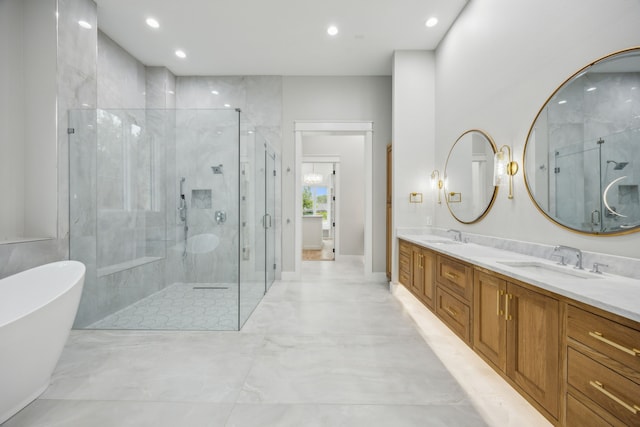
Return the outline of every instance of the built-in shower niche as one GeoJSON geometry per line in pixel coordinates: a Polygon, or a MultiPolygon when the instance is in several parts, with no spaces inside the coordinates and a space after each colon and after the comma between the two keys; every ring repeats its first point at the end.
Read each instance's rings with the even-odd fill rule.
{"type": "Polygon", "coordinates": [[[191,203],[191,207],[195,209],[212,209],[212,189],[193,189],[192,192],[191,203]]]}

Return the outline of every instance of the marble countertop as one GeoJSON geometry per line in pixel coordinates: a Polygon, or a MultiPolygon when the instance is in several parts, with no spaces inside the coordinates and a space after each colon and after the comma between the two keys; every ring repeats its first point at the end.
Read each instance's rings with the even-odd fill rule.
{"type": "Polygon", "coordinates": [[[640,322],[640,280],[606,273],[600,274],[590,273],[588,269],[576,270],[571,265],[561,266],[553,261],[471,243],[460,243],[440,236],[420,234],[401,234],[398,238],[432,249],[439,252],[538,287],[636,321],[640,322]]]}

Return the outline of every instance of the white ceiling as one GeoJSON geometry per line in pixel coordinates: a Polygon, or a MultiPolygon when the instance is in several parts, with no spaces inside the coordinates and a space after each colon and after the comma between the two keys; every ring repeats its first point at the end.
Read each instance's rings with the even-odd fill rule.
{"type": "Polygon", "coordinates": [[[468,0],[152,0],[97,0],[99,28],[147,66],[167,66],[175,75],[391,75],[392,51],[412,49],[434,50],[468,0]],[[144,23],[150,15],[160,22],[160,28],[154,31],[144,23]],[[338,25],[340,33],[332,38],[325,31],[330,24],[338,25]],[[429,29],[423,24],[432,15],[439,19],[438,25],[429,29]],[[174,53],[177,48],[183,49],[188,55],[186,59],[178,59],[174,53]]]}

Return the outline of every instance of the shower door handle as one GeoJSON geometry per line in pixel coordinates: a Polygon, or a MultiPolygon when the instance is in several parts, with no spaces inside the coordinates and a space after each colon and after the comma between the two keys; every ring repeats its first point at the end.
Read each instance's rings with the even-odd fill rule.
{"type": "Polygon", "coordinates": [[[591,216],[591,221],[592,225],[597,226],[595,225],[600,225],[601,219],[601,215],[600,211],[596,209],[597,210],[592,211],[591,216]]]}
{"type": "Polygon", "coordinates": [[[271,228],[272,224],[272,218],[270,214],[264,214],[262,220],[263,226],[266,230],[267,229],[271,228]]]}

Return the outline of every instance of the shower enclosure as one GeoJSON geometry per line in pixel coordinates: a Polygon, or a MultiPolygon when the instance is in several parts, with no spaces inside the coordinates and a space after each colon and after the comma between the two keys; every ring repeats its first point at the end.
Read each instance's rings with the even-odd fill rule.
{"type": "Polygon", "coordinates": [[[70,184],[70,258],[81,261],[87,266],[86,280],[75,327],[105,329],[215,330],[240,330],[275,278],[275,191],[276,157],[268,143],[239,110],[156,110],[144,109],[108,110],[70,110],[69,119],[70,184]]]}
{"type": "Polygon", "coordinates": [[[561,147],[550,153],[549,164],[553,167],[552,181],[550,187],[550,208],[563,223],[578,229],[588,229],[594,232],[606,232],[616,230],[622,230],[636,226],[640,215],[640,206],[637,170],[632,165],[637,162],[638,154],[634,144],[640,136],[640,129],[631,129],[626,131],[597,138],[597,139],[561,147]]]}

